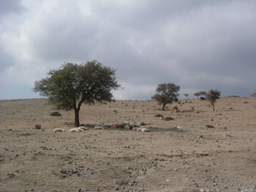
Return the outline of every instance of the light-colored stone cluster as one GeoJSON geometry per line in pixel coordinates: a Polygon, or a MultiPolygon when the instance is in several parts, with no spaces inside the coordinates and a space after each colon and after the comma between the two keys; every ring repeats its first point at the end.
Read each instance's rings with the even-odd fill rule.
{"type": "Polygon", "coordinates": [[[65,132],[65,129],[59,128],[55,128],[53,131],[54,133],[59,132],[65,132]]]}
{"type": "Polygon", "coordinates": [[[119,121],[115,124],[111,124],[113,125],[110,127],[117,128],[132,129],[135,127],[140,127],[141,124],[136,122],[130,121],[119,121]]]}
{"type": "MultiPolygon", "coordinates": [[[[116,123],[107,123],[96,125],[93,127],[95,128],[91,127],[95,130],[104,130],[106,128],[119,128],[129,130],[133,130],[139,132],[150,132],[150,128],[154,128],[152,127],[149,128],[145,127],[141,127],[141,125],[145,125],[145,123],[139,123],[131,121],[119,121],[116,123]]],[[[69,129],[69,132],[74,133],[78,132],[82,132],[89,129],[89,128],[85,126],[80,126],[82,127],[77,127],[69,129]]],[[[54,133],[59,132],[64,132],[67,130],[60,128],[56,128],[52,131],[54,131],[54,133]]]]}
{"type": "Polygon", "coordinates": [[[139,127],[137,128],[133,128],[132,130],[139,132],[150,132],[150,129],[145,127],[139,127]]]}

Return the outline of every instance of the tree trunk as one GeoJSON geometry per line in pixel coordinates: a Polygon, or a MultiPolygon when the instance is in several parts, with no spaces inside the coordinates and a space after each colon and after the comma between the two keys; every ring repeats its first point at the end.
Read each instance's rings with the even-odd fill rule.
{"type": "Polygon", "coordinates": [[[78,102],[78,106],[76,108],[76,104],[77,102],[75,98],[74,100],[74,104],[75,118],[75,126],[79,127],[80,126],[79,113],[82,103],[85,101],[85,98],[83,98],[78,102]]]}
{"type": "Polygon", "coordinates": [[[162,110],[164,111],[165,109],[166,104],[163,104],[162,110]]]}
{"type": "Polygon", "coordinates": [[[213,103],[212,105],[213,107],[213,111],[215,111],[215,107],[213,103]]]}
{"type": "Polygon", "coordinates": [[[73,103],[75,115],[75,126],[78,127],[80,126],[79,116],[80,106],[82,106],[78,104],[78,106],[76,106],[77,104],[76,98],[75,100],[74,98],[73,103]]]}
{"type": "Polygon", "coordinates": [[[80,126],[79,115],[79,109],[75,109],[75,126],[78,127],[80,126]]]}

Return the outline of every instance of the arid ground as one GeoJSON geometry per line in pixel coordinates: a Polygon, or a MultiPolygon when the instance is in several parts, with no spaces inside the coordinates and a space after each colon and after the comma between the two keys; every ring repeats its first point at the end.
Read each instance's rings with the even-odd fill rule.
{"type": "Polygon", "coordinates": [[[73,127],[74,117],[74,111],[59,111],[62,116],[49,116],[54,110],[48,105],[45,99],[0,100],[0,191],[6,192],[27,191],[53,192],[74,191],[78,192],[89,191],[149,191],[174,192],[227,191],[234,192],[239,191],[256,192],[256,98],[224,97],[216,102],[216,111],[214,111],[207,101],[197,99],[183,100],[179,103],[168,105],[166,111],[161,111],[161,106],[154,101],[118,101],[101,105],[82,106],[80,117],[80,122],[90,128],[82,132],[71,133],[67,130],[73,127]],[[94,130],[93,125],[106,125],[115,124],[121,121],[133,121],[149,128],[152,132],[141,132],[125,129],[107,127],[103,130],[94,130]],[[53,128],[64,128],[66,132],[53,132],[53,128]],[[166,117],[172,117],[173,120],[166,121],[156,115],[166,117]],[[41,129],[34,129],[35,124],[41,124],[41,129]],[[180,111],[173,109],[176,105],[180,111]]]}

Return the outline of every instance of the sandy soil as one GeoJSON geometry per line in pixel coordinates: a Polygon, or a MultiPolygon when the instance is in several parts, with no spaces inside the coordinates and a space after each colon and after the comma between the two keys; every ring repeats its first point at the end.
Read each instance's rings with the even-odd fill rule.
{"type": "Polygon", "coordinates": [[[119,121],[130,121],[147,124],[142,127],[148,127],[152,132],[139,132],[117,128],[106,128],[102,130],[95,130],[91,128],[83,132],[71,133],[67,130],[73,127],[74,116],[73,112],[58,111],[63,115],[58,117],[48,115],[55,110],[46,104],[46,99],[0,100],[0,191],[8,192],[21,191],[50,191],[54,192],[71,191],[81,192],[86,191],[158,191],[165,192],[228,191],[232,192],[239,191],[256,192],[256,98],[222,97],[216,104],[216,109],[214,113],[208,102],[196,99],[184,100],[179,104],[168,105],[167,111],[160,111],[161,107],[155,101],[119,101],[103,105],[83,106],[80,113],[81,124],[115,124],[119,121]],[[154,115],[158,114],[175,119],[166,121],[154,115]],[[64,128],[66,132],[53,132],[53,128],[64,128]],[[178,106],[181,112],[177,112],[171,107],[178,106]],[[41,124],[41,129],[34,129],[35,124],[41,124]],[[206,125],[211,125],[215,128],[207,128],[206,125]],[[183,127],[180,129],[174,128],[177,126],[183,127]]]}

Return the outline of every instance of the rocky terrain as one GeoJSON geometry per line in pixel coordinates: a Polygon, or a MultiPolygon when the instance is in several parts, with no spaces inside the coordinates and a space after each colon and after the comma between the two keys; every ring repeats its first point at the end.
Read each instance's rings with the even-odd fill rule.
{"type": "Polygon", "coordinates": [[[92,191],[141,191],[182,192],[225,191],[256,192],[256,98],[224,97],[216,102],[216,111],[214,111],[207,101],[197,99],[183,100],[179,103],[168,105],[166,111],[161,111],[161,107],[154,101],[118,101],[101,105],[82,106],[80,114],[80,122],[89,129],[81,132],[70,133],[69,129],[73,128],[74,116],[74,111],[58,111],[61,116],[51,116],[50,113],[57,111],[45,103],[47,99],[0,100],[0,191],[9,192],[49,191],[54,192],[73,191],[77,192],[92,191]],[[115,127],[119,123],[133,122],[149,129],[151,132],[139,132],[124,128],[115,127]],[[63,128],[65,132],[53,132],[53,128],[63,128]],[[94,130],[95,125],[104,126],[104,130],[94,130]]]}

